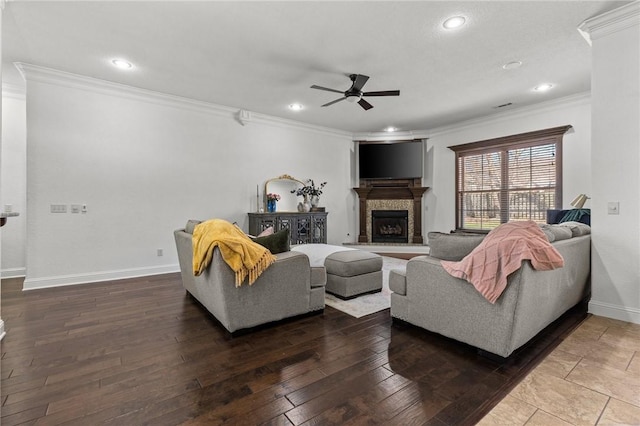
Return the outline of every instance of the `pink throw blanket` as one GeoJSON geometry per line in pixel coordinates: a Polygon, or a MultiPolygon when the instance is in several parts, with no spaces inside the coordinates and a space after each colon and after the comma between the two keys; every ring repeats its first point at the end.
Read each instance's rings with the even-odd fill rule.
{"type": "Polygon", "coordinates": [[[552,246],[539,226],[533,220],[523,222],[509,222],[501,225],[491,231],[480,244],[468,255],[459,262],[447,261],[441,262],[445,270],[452,276],[466,280],[470,283],[491,303],[495,303],[506,287],[508,275],[520,268],[523,260],[530,260],[534,270],[550,270],[564,266],[564,260],[558,251],[552,246]]]}

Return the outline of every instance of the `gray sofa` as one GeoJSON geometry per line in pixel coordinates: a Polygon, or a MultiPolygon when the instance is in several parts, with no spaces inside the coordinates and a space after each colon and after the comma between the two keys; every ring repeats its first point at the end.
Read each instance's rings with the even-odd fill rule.
{"type": "MultiPolygon", "coordinates": [[[[557,225],[544,225],[543,229],[554,246],[564,258],[564,267],[549,271],[535,271],[529,261],[524,261],[521,268],[509,276],[506,289],[494,304],[490,303],[467,281],[453,277],[446,272],[440,263],[441,259],[431,256],[421,256],[410,259],[405,271],[390,271],[391,316],[395,318],[468,344],[501,357],[507,357],[515,350],[526,343],[544,328],[590,294],[590,229],[587,225],[570,223],[557,225]]],[[[440,255],[448,260],[460,260],[470,251],[468,242],[462,254],[454,255],[450,249],[456,242],[444,241],[445,247],[431,247],[432,254],[440,255]]],[[[466,237],[452,235],[451,239],[461,239],[466,237]]],[[[469,236],[478,240],[473,247],[480,243],[481,238],[469,236]]]]}
{"type": "Polygon", "coordinates": [[[277,259],[250,287],[246,282],[236,289],[234,272],[224,261],[218,248],[214,250],[212,262],[200,276],[194,276],[192,262],[193,257],[192,234],[183,228],[174,232],[184,289],[196,299],[231,333],[299,315],[323,311],[325,305],[324,290],[326,275],[324,268],[310,268],[309,258],[305,254],[291,251],[275,254],[277,259]]]}

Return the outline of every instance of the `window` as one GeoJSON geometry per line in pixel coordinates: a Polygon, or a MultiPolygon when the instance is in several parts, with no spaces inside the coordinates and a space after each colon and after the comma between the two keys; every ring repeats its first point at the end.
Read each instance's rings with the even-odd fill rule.
{"type": "Polygon", "coordinates": [[[562,137],[572,126],[565,126],[449,147],[456,153],[456,229],[489,231],[502,223],[517,220],[533,220],[540,223],[546,222],[546,210],[561,208],[562,198],[562,137]]]}

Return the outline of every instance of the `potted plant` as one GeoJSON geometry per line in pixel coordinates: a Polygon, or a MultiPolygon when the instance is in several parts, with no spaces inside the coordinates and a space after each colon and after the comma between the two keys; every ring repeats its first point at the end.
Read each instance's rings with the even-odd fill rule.
{"type": "Polygon", "coordinates": [[[298,196],[304,196],[304,202],[299,205],[299,211],[301,206],[303,207],[303,211],[309,211],[310,206],[317,207],[319,201],[319,197],[323,192],[322,190],[327,183],[326,181],[321,183],[319,186],[316,186],[313,179],[308,179],[305,185],[295,190],[292,190],[291,193],[294,193],[298,196]],[[309,206],[309,197],[311,201],[309,206]]]}

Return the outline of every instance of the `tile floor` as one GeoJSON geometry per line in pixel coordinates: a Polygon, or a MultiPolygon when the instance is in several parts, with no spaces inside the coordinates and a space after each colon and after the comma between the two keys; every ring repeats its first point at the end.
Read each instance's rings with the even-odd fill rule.
{"type": "Polygon", "coordinates": [[[494,425],[640,425],[640,325],[595,316],[591,316],[583,323],[519,384],[478,424],[483,426],[494,425]]]}

